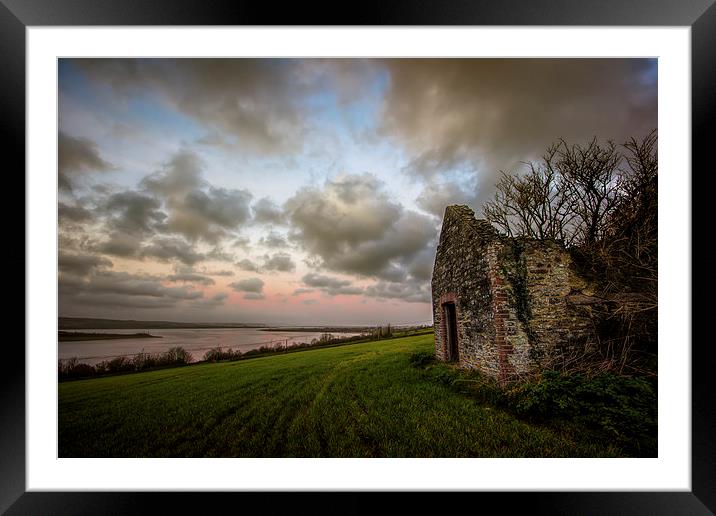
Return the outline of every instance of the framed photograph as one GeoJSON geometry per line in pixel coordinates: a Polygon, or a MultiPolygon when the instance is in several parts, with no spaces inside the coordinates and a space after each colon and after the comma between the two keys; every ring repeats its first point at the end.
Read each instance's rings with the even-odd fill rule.
{"type": "MultiPolygon", "coordinates": [[[[383,8],[317,24],[308,12],[269,13],[269,9],[156,2],[130,13],[121,2],[5,2],[0,7],[6,142],[25,174],[25,348],[9,350],[13,373],[3,379],[0,508],[12,514],[140,511],[147,492],[352,491],[342,502],[355,512],[377,503],[371,491],[464,492],[541,512],[707,514],[714,510],[713,398],[706,385],[709,349],[692,341],[692,225],[691,168],[705,165],[705,128],[713,116],[715,8],[709,0],[684,7],[646,1],[606,7],[593,1],[558,10],[551,4],[383,8]]],[[[206,504],[199,499],[173,498],[168,505],[206,504]]],[[[296,502],[268,494],[269,505],[296,502]]]]}

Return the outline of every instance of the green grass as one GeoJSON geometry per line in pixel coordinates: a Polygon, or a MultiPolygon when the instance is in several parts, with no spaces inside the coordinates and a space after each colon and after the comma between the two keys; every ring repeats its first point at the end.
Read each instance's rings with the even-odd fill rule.
{"type": "Polygon", "coordinates": [[[449,366],[435,365],[428,370],[410,365],[411,354],[433,349],[432,334],[263,357],[244,361],[198,365],[117,376],[59,383],[59,457],[510,457],[592,457],[616,455],[618,450],[547,427],[527,424],[504,411],[478,401],[435,379],[435,372],[449,366]]]}

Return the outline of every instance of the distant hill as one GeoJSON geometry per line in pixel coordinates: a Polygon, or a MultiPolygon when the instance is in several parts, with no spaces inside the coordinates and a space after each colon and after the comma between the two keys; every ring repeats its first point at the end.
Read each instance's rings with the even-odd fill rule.
{"type": "Polygon", "coordinates": [[[195,322],[154,321],[140,320],[122,320],[91,318],[58,317],[58,330],[87,329],[178,329],[201,328],[264,328],[268,325],[263,324],[245,323],[217,323],[195,322]]]}

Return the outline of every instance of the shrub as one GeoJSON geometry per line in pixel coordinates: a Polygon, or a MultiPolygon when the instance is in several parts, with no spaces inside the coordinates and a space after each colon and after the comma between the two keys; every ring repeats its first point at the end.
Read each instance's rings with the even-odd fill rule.
{"type": "Polygon", "coordinates": [[[78,358],[76,357],[71,357],[64,362],[65,370],[69,372],[71,372],[79,363],[78,358]]]}
{"type": "Polygon", "coordinates": [[[77,365],[78,361],[77,357],[71,357],[71,358],[58,361],[58,370],[59,376],[68,376],[74,368],[77,365]]]}
{"type": "Polygon", "coordinates": [[[447,368],[441,367],[442,368],[435,369],[431,371],[431,375],[432,379],[438,383],[445,385],[453,385],[457,378],[457,374],[453,371],[447,368]]]}
{"type": "Polygon", "coordinates": [[[225,360],[236,360],[240,358],[242,354],[239,350],[233,351],[230,347],[225,351],[220,347],[210,349],[206,352],[203,358],[204,361],[215,362],[225,360]]]}
{"type": "Polygon", "coordinates": [[[433,352],[421,351],[412,354],[410,358],[410,363],[415,367],[424,367],[434,362],[435,361],[435,357],[433,352]]]}
{"type": "Polygon", "coordinates": [[[478,370],[471,370],[469,371],[460,371],[458,379],[457,377],[453,384],[458,391],[469,396],[478,403],[495,406],[505,406],[505,395],[504,391],[500,386],[497,380],[484,374],[478,370]]]}
{"type": "Polygon", "coordinates": [[[207,351],[204,355],[203,360],[210,362],[216,362],[221,360],[222,355],[222,351],[220,347],[218,348],[213,348],[207,351]]]}
{"type": "Polygon", "coordinates": [[[127,371],[134,370],[134,364],[130,359],[125,356],[121,356],[111,359],[107,364],[107,371],[111,373],[127,371]]]}
{"type": "Polygon", "coordinates": [[[178,346],[171,348],[163,354],[160,361],[162,365],[179,364],[187,364],[191,362],[193,358],[192,354],[186,351],[183,347],[178,346]]]}
{"type": "Polygon", "coordinates": [[[76,357],[71,357],[73,358],[58,361],[58,374],[59,378],[74,378],[92,376],[96,374],[95,367],[85,363],[80,363],[76,357]]]}
{"type": "Polygon", "coordinates": [[[515,414],[539,420],[560,419],[583,425],[602,437],[636,454],[652,454],[656,452],[657,398],[653,386],[644,379],[620,376],[609,373],[590,378],[580,375],[566,375],[556,372],[544,372],[538,380],[522,384],[506,392],[506,399],[515,414]]]}
{"type": "Polygon", "coordinates": [[[156,356],[144,352],[140,352],[132,359],[133,369],[139,371],[144,370],[155,366],[157,362],[156,356]]]}
{"type": "Polygon", "coordinates": [[[74,368],[72,372],[72,376],[76,377],[93,376],[95,373],[95,368],[88,364],[84,363],[80,363],[74,368]]]}

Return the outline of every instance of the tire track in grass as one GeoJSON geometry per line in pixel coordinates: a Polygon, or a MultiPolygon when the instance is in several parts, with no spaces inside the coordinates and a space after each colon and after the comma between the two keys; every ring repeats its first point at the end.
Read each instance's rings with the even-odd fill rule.
{"type": "Polygon", "coordinates": [[[228,411],[225,418],[211,429],[211,438],[223,444],[212,451],[209,446],[202,452],[206,455],[241,456],[274,456],[283,454],[287,443],[286,429],[301,404],[294,394],[303,390],[305,384],[310,383],[312,368],[308,368],[299,376],[287,374],[262,378],[260,382],[252,382],[249,390],[244,386],[238,387],[247,401],[242,406],[242,410],[228,411]],[[232,437],[224,439],[220,437],[228,435],[232,437]]]}
{"type": "Polygon", "coordinates": [[[371,457],[379,457],[381,448],[377,439],[368,431],[366,423],[369,422],[369,416],[364,401],[358,394],[354,380],[351,380],[348,386],[349,393],[351,398],[351,404],[354,409],[347,412],[355,426],[357,435],[361,442],[367,450],[366,456],[371,457]]]}
{"type": "MultiPolygon", "coordinates": [[[[301,428],[304,428],[304,434],[308,438],[317,440],[317,453],[310,456],[330,456],[331,440],[335,440],[335,435],[327,430],[326,411],[332,405],[325,402],[327,394],[334,385],[337,376],[345,374],[345,370],[357,362],[371,359],[378,352],[368,350],[350,358],[346,357],[341,360],[337,360],[334,364],[330,364],[326,373],[322,375],[318,381],[320,386],[310,402],[303,410],[297,410],[289,427],[293,433],[301,433],[301,428]]],[[[351,355],[356,355],[355,351],[351,355]]]]}

